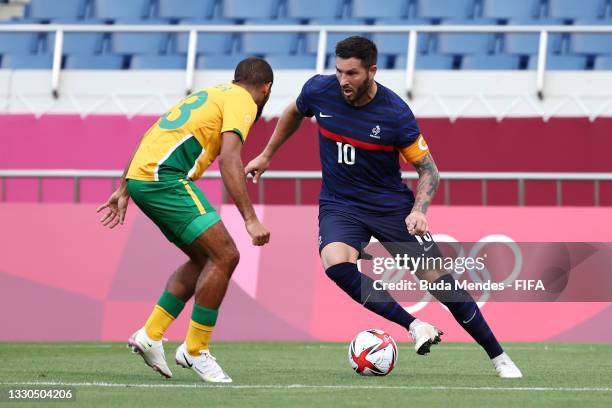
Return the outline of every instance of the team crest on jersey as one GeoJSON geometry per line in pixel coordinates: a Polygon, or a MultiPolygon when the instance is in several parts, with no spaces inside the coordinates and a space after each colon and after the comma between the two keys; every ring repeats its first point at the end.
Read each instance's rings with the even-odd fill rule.
{"type": "Polygon", "coordinates": [[[380,135],[381,129],[379,125],[377,125],[373,128],[372,128],[370,136],[371,137],[375,138],[380,139],[380,135]]]}

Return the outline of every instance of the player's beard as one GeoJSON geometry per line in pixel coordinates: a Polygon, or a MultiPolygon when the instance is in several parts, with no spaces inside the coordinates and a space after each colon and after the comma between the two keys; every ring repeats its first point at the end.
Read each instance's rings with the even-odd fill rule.
{"type": "Polygon", "coordinates": [[[263,101],[258,106],[257,114],[255,119],[254,122],[254,123],[258,121],[262,114],[265,106],[269,99],[270,93],[268,93],[265,97],[263,101]]]}
{"type": "Polygon", "coordinates": [[[371,81],[369,77],[366,77],[362,83],[354,90],[353,97],[349,99],[342,91],[342,95],[347,103],[351,105],[355,105],[359,101],[360,101],[363,96],[367,94],[371,84],[371,81]]]}

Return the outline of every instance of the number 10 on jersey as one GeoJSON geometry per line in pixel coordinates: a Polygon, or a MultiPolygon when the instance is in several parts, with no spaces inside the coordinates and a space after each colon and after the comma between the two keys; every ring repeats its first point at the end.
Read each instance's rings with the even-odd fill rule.
{"type": "Polygon", "coordinates": [[[349,144],[344,144],[341,142],[336,142],[338,149],[338,163],[350,165],[354,165],[355,161],[355,147],[349,144]]]}

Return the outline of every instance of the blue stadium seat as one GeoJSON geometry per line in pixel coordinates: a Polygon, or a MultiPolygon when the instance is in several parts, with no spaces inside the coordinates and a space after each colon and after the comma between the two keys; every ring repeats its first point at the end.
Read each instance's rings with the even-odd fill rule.
{"type": "Polygon", "coordinates": [[[486,18],[503,19],[522,18],[526,19],[539,17],[541,13],[542,0],[483,0],[482,11],[482,15],[486,18]]]}
{"type": "Polygon", "coordinates": [[[606,0],[548,0],[548,17],[571,19],[569,20],[584,18],[598,18],[603,16],[605,11],[606,0]]]}
{"type": "MultiPolygon", "coordinates": [[[[503,35],[502,43],[504,52],[510,54],[520,54],[524,55],[537,54],[539,49],[539,33],[508,33],[503,35]]],[[[513,19],[508,22],[508,25],[563,25],[563,20],[557,19],[545,19],[541,20],[525,19],[513,19]]],[[[563,36],[561,33],[549,33],[548,40],[548,53],[557,53],[561,52],[563,36]]]]}
{"type": "MultiPolygon", "coordinates": [[[[583,56],[567,55],[551,55],[547,56],[546,63],[546,70],[582,70],[586,69],[587,58],[583,56]]],[[[538,56],[534,55],[529,57],[527,69],[536,69],[538,56]]]]}
{"type": "Polygon", "coordinates": [[[260,0],[256,1],[250,0],[223,0],[222,12],[222,16],[226,18],[239,19],[268,19],[277,17],[280,3],[280,0],[260,0]]]}
{"type": "Polygon", "coordinates": [[[196,61],[196,69],[214,69],[218,70],[223,69],[230,70],[234,70],[237,64],[242,60],[250,56],[245,54],[234,54],[230,55],[203,55],[198,57],[196,61]]]}
{"type": "MultiPolygon", "coordinates": [[[[0,32],[0,53],[26,54],[35,53],[38,49],[40,34],[33,32],[0,32]]],[[[21,24],[28,23],[28,21],[8,21],[4,22],[0,22],[1,25],[21,24]]]]}
{"type": "MultiPolygon", "coordinates": [[[[197,54],[225,54],[231,52],[235,36],[235,33],[212,32],[198,33],[197,50],[197,54]]],[[[171,48],[174,53],[185,54],[188,52],[188,43],[189,33],[171,34],[172,40],[171,48]]],[[[219,20],[181,20],[178,25],[233,25],[233,20],[219,20]]]]}
{"type": "MultiPolygon", "coordinates": [[[[138,33],[116,32],[111,34],[110,41],[110,51],[117,54],[162,54],[166,51],[168,39],[168,34],[161,32],[148,32],[138,33]]],[[[126,20],[118,20],[116,24],[151,25],[164,24],[164,21],[150,20],[136,20],[132,21],[126,20]]]]}
{"type": "MultiPolygon", "coordinates": [[[[437,51],[441,53],[450,54],[483,54],[495,52],[496,42],[496,35],[485,33],[441,33],[437,35],[437,51]]],[[[444,20],[441,25],[495,25],[495,20],[478,19],[480,20],[444,20]]]]}
{"type": "MultiPolygon", "coordinates": [[[[569,48],[571,52],[578,54],[612,54],[612,33],[576,33],[569,36],[569,48]]],[[[575,25],[612,25],[612,20],[579,19],[574,22],[575,25]]]]}
{"type": "Polygon", "coordinates": [[[143,69],[166,70],[175,69],[184,70],[186,67],[186,59],[184,56],[168,55],[136,55],[131,58],[130,69],[143,69]]]}
{"type": "Polygon", "coordinates": [[[612,56],[599,56],[595,58],[594,65],[594,69],[597,70],[612,70],[612,56]]]}
{"type": "MultiPolygon", "coordinates": [[[[454,63],[454,59],[451,55],[431,54],[426,55],[417,55],[415,62],[415,69],[432,70],[449,70],[453,69],[454,63]]],[[[395,69],[406,69],[407,57],[403,55],[396,58],[395,63],[395,69]]]]}
{"type": "Polygon", "coordinates": [[[416,16],[421,18],[438,19],[450,18],[455,19],[460,19],[472,17],[474,16],[475,6],[475,0],[416,0],[416,16]]]}
{"type": "MultiPolygon", "coordinates": [[[[403,33],[399,34],[393,33],[373,33],[371,39],[375,42],[380,53],[397,54],[404,54],[407,52],[408,40],[408,33],[403,33]]],[[[404,26],[419,25],[427,25],[429,24],[428,20],[420,19],[411,19],[407,20],[393,19],[384,19],[375,21],[375,25],[400,25],[404,26]]],[[[418,48],[419,52],[424,53],[428,52],[430,35],[427,33],[419,33],[417,40],[418,48]]]]}
{"type": "Polygon", "coordinates": [[[151,0],[93,0],[93,17],[96,18],[108,20],[127,19],[139,19],[149,17],[151,9],[151,0]]]}
{"type": "Polygon", "coordinates": [[[123,68],[124,63],[124,59],[122,56],[114,55],[69,55],[65,58],[64,67],[66,69],[103,69],[118,70],[123,68]]]}
{"type": "MultiPolygon", "coordinates": [[[[351,32],[341,33],[336,32],[327,34],[327,53],[334,52],[336,43],[352,35],[359,35],[366,36],[368,34],[351,32]]],[[[349,26],[366,24],[363,20],[351,19],[336,20],[321,19],[311,21],[310,25],[345,25],[349,26]]],[[[309,33],[304,36],[305,45],[304,43],[304,51],[307,53],[316,54],[318,49],[318,33],[309,33]]]]}
{"type": "Polygon", "coordinates": [[[340,18],[342,14],[343,2],[342,0],[310,0],[306,1],[302,0],[287,0],[287,17],[292,18],[305,19],[336,18],[340,18]]]}
{"type": "Polygon", "coordinates": [[[36,19],[47,20],[62,18],[63,19],[73,19],[82,18],[85,16],[87,0],[32,0],[26,10],[26,16],[36,19]]]}
{"type": "Polygon", "coordinates": [[[462,58],[461,69],[468,70],[515,70],[520,68],[520,56],[495,54],[497,55],[467,55],[462,58]]]}
{"type": "Polygon", "coordinates": [[[314,70],[316,67],[316,56],[312,55],[275,55],[271,56],[266,56],[267,62],[271,65],[273,69],[299,69],[314,70]]]}
{"type": "Polygon", "coordinates": [[[357,18],[371,19],[388,18],[407,18],[409,1],[407,0],[384,0],[384,7],[380,2],[369,0],[352,0],[352,17],[357,18]]]}
{"type": "Polygon", "coordinates": [[[1,67],[7,69],[51,69],[53,60],[52,56],[47,54],[39,55],[11,54],[2,55],[1,67]]]}
{"type": "MultiPolygon", "coordinates": [[[[292,54],[296,52],[298,45],[299,33],[291,32],[284,33],[280,32],[272,33],[260,33],[246,32],[239,34],[239,41],[241,45],[241,51],[246,54],[292,54]]],[[[296,25],[300,21],[283,19],[281,20],[247,20],[244,24],[253,26],[258,25],[272,26],[275,25],[296,25]]]]}
{"type": "MultiPolygon", "coordinates": [[[[86,32],[64,32],[63,46],[62,49],[63,54],[97,54],[103,51],[102,50],[104,41],[104,33],[86,32]]],[[[53,53],[55,42],[55,33],[47,33],[46,36],[45,52],[49,53],[53,53]]],[[[59,19],[61,20],[52,20],[51,23],[56,24],[97,24],[93,21],[73,20],[68,21],[59,19]]]]}
{"type": "Polygon", "coordinates": [[[212,17],[216,0],[158,0],[158,17],[171,20],[192,19],[207,19],[212,17]]]}

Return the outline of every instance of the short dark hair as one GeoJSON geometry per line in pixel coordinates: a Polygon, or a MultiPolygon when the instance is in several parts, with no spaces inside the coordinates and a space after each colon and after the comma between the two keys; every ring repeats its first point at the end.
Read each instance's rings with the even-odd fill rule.
{"type": "Polygon", "coordinates": [[[360,59],[363,67],[368,69],[377,63],[377,48],[374,42],[364,37],[358,36],[351,36],[341,41],[336,44],[335,53],[336,56],[344,59],[355,58],[360,59]]]}
{"type": "Polygon", "coordinates": [[[268,62],[261,58],[257,57],[249,57],[239,62],[235,69],[234,78],[234,82],[238,82],[251,85],[261,85],[266,83],[273,82],[273,72],[271,67],[268,62]]]}

